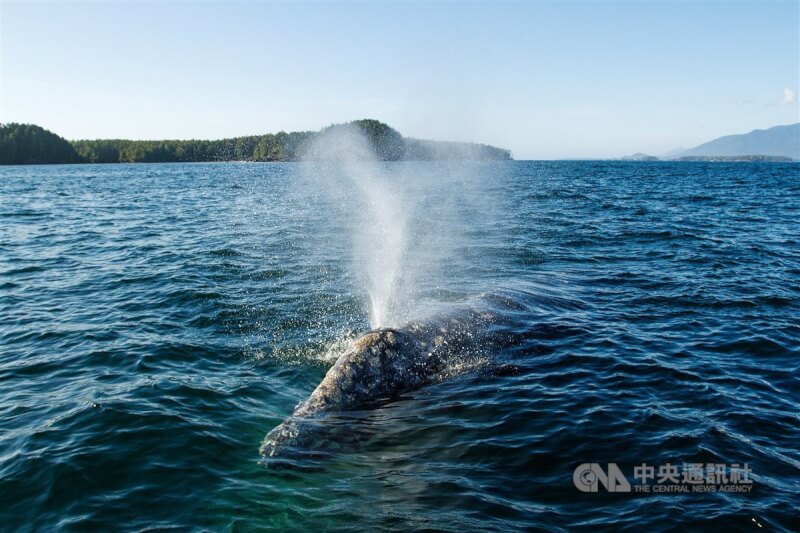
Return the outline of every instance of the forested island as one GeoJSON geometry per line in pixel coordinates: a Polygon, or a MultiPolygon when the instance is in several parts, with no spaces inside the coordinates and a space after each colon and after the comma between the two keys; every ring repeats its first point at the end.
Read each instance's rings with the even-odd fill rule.
{"type": "Polygon", "coordinates": [[[353,127],[358,129],[371,146],[378,159],[385,161],[416,160],[511,160],[511,151],[483,144],[423,140],[403,137],[399,132],[377,120],[365,119],[329,127],[317,132],[289,132],[215,140],[170,140],[158,141],[113,139],[109,140],[85,140],[69,141],[37,125],[11,123],[0,125],[0,164],[128,163],[151,162],[297,161],[303,159],[308,147],[317,138],[338,128],[353,127]]]}

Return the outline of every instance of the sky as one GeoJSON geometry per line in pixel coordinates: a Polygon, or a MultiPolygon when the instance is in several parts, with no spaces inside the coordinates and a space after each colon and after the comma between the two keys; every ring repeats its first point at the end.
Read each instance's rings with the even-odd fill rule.
{"type": "Polygon", "coordinates": [[[0,0],[0,122],[36,123],[69,139],[98,138],[165,139],[218,138],[283,131],[317,130],[330,124],[363,118],[381,119],[408,137],[488,143],[510,149],[516,159],[603,158],[641,152],[659,155],[680,146],[687,148],[720,136],[800,121],[800,1],[635,1],[421,2],[399,1],[349,2],[31,1],[0,0]]]}

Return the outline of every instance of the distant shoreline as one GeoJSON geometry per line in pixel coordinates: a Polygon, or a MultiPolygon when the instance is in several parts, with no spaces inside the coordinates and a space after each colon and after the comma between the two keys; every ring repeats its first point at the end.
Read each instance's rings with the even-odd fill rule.
{"type": "Polygon", "coordinates": [[[783,156],[760,155],[754,154],[755,155],[733,156],[715,156],[711,155],[707,156],[684,156],[676,158],[669,158],[663,159],[652,156],[639,158],[625,157],[613,160],[631,162],[780,162],[784,163],[793,162],[798,162],[798,160],[783,156]]]}
{"type": "MultiPolygon", "coordinates": [[[[498,160],[472,160],[466,159],[436,160],[434,161],[469,162],[481,162],[485,163],[498,162],[508,162],[521,163],[530,162],[553,163],[613,163],[653,165],[658,164],[698,164],[702,163],[719,164],[743,164],[748,163],[771,164],[800,164],[799,160],[746,160],[738,159],[730,160],[714,159],[702,160],[698,159],[676,160],[637,160],[615,159],[520,159],[498,160]]],[[[236,160],[218,160],[214,161],[176,161],[154,162],[141,161],[137,162],[100,162],[92,163],[88,162],[66,163],[32,163],[0,164],[0,168],[7,167],[60,166],[76,166],[80,165],[99,166],[146,165],[200,164],[252,164],[313,163],[313,161],[300,160],[294,161],[258,161],[236,160]]],[[[396,162],[414,163],[419,162],[431,162],[435,160],[404,159],[396,162]]]]}

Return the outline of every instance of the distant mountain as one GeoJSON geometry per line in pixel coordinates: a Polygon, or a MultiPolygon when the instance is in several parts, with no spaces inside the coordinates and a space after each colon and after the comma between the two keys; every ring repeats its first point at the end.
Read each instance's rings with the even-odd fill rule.
{"type": "Polygon", "coordinates": [[[673,154],[670,158],[680,158],[715,157],[726,158],[752,156],[767,156],[800,160],[800,123],[778,126],[763,130],[754,130],[746,134],[728,135],[705,143],[678,154],[673,154]]]}

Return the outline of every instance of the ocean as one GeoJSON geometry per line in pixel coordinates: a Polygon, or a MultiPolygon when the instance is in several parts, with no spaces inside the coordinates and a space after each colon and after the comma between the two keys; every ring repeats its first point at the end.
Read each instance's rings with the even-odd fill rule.
{"type": "Polygon", "coordinates": [[[0,531],[62,530],[365,531],[800,530],[800,164],[768,163],[512,161],[475,163],[376,163],[367,167],[308,163],[245,163],[25,166],[0,168],[0,531]],[[495,302],[492,338],[428,384],[335,418],[351,438],[325,459],[278,469],[258,453],[261,442],[311,392],[352,339],[375,326],[395,326],[479,298],[495,302]]]}

